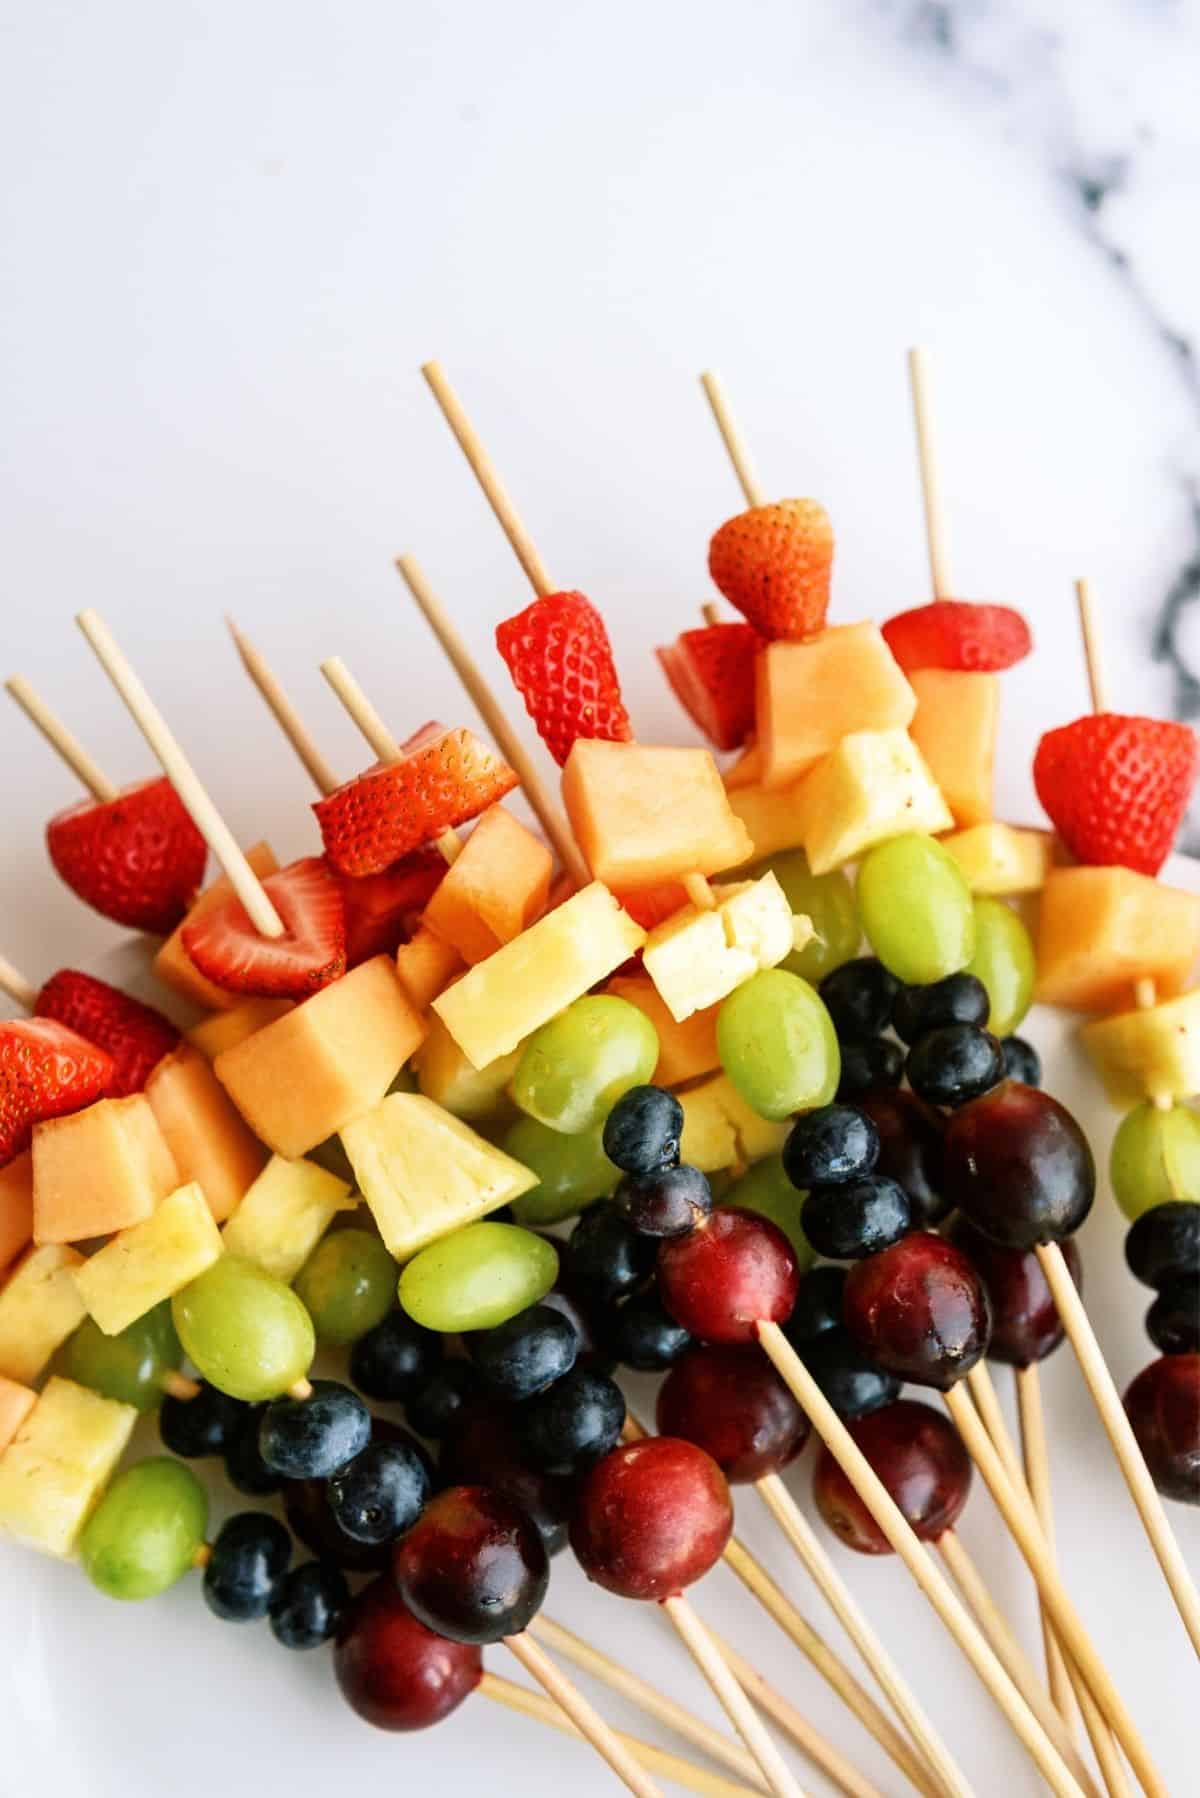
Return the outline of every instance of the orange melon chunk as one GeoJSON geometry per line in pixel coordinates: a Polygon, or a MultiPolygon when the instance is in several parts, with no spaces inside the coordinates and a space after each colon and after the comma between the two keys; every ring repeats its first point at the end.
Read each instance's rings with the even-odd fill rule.
{"type": "Polygon", "coordinates": [[[473,966],[520,933],[545,909],[554,859],[546,845],[499,804],[482,814],[459,856],[440,881],[423,914],[423,922],[473,966]]]}
{"type": "Polygon", "coordinates": [[[424,1012],[457,974],[463,971],[465,964],[457,950],[428,928],[420,927],[408,943],[401,945],[396,956],[396,971],[407,996],[418,1011],[424,1012]]]}
{"type": "Polygon", "coordinates": [[[203,1020],[185,1033],[189,1042],[211,1061],[218,1054],[244,1040],[291,1009],[294,1002],[289,999],[261,997],[251,997],[230,1010],[220,1011],[203,1020]]]}
{"type": "MultiPolygon", "coordinates": [[[[203,1009],[210,1011],[229,1010],[242,1003],[242,996],[218,986],[199,972],[183,949],[182,934],[184,927],[234,896],[232,884],[223,876],[198,897],[185,919],[167,939],[154,958],[153,967],[155,974],[165,985],[203,1009]]],[[[260,841],[246,850],[246,857],[255,873],[261,878],[278,871],[278,863],[269,845],[260,841]]]]}
{"type": "Polygon", "coordinates": [[[100,1101],[82,1111],[35,1125],[33,1136],[33,1237],[37,1243],[75,1243],[108,1235],[144,1220],[180,1181],[175,1159],[150,1103],[142,1093],[124,1098],[100,1101]]]}
{"type": "Polygon", "coordinates": [[[731,808],[743,823],[753,842],[753,856],[756,861],[785,850],[799,847],[803,841],[804,823],[802,796],[804,785],[803,780],[796,785],[770,790],[760,785],[747,785],[731,790],[729,795],[731,808]]]}
{"type": "Polygon", "coordinates": [[[33,1223],[33,1191],[32,1150],[27,1150],[0,1170],[0,1275],[31,1240],[33,1223]]]}
{"type": "Polygon", "coordinates": [[[653,1083],[663,1086],[674,1086],[717,1069],[720,1063],[716,1037],[716,1024],[719,1004],[696,1012],[681,1022],[676,1022],[649,975],[616,975],[604,990],[635,1005],[653,1024],[659,1040],[659,1059],[653,1074],[653,1083]]]}
{"type": "Polygon", "coordinates": [[[616,891],[651,886],[695,871],[707,875],[740,865],[754,853],[750,836],[732,810],[711,753],[702,749],[655,747],[578,738],[562,773],[563,797],[576,840],[595,878],[616,891]]]}
{"type": "Polygon", "coordinates": [[[865,623],[832,627],[802,641],[770,642],[756,662],[756,706],[757,740],[762,758],[761,784],[769,788],[791,785],[851,731],[905,729],[913,717],[917,703],[914,692],[875,624],[865,623]]]}
{"type": "Polygon", "coordinates": [[[146,1095],[177,1163],[179,1175],[173,1185],[195,1182],[202,1189],[216,1223],[229,1217],[268,1161],[267,1153],[230,1101],[205,1057],[190,1045],[184,1045],[160,1062],[147,1082],[146,1095]]]}
{"type": "Polygon", "coordinates": [[[1161,997],[1177,993],[1184,987],[1200,953],[1200,895],[1163,885],[1150,877],[1122,867],[1072,867],[1050,871],[1042,892],[1037,941],[1037,997],[1041,1002],[1088,1011],[1109,1011],[1129,1004],[1137,980],[1153,978],[1161,997]]]}
{"type": "Polygon", "coordinates": [[[909,677],[918,701],[909,732],[926,761],[958,825],[965,829],[992,819],[993,770],[998,723],[1000,687],[997,674],[932,668],[914,671],[909,677]]]}

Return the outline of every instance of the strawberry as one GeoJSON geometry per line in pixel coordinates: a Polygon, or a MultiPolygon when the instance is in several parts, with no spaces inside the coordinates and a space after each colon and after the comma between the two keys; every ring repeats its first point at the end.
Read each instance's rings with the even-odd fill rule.
{"type": "Polygon", "coordinates": [[[61,1023],[44,1017],[0,1023],[0,1167],[28,1148],[35,1123],[79,1110],[107,1095],[114,1070],[112,1059],[107,1053],[61,1023]]]}
{"type": "Polygon", "coordinates": [[[252,996],[306,998],[341,975],[346,968],[344,907],[337,879],[321,857],[312,857],[296,862],[263,880],[263,885],[286,930],[279,939],[260,936],[239,900],[231,899],[183,927],[183,949],[201,973],[225,989],[252,996]]]}
{"type": "Polygon", "coordinates": [[[1195,731],[1185,725],[1150,718],[1103,713],[1084,716],[1041,737],[1032,768],[1038,797],[1066,845],[1081,862],[1099,865],[1121,865],[1153,877],[1170,852],[1200,770],[1200,749],[1195,731]]]}
{"type": "Polygon", "coordinates": [[[444,831],[470,820],[516,787],[518,777],[508,765],[469,730],[461,727],[425,741],[394,764],[378,764],[314,805],[329,863],[340,874],[359,876],[378,874],[432,841],[444,831]]]}
{"type": "Polygon", "coordinates": [[[106,983],[80,971],[65,969],[54,974],[41,989],[35,1007],[35,1016],[57,1020],[112,1057],[114,1071],[108,1090],[110,1097],[124,1097],[141,1091],[154,1067],[180,1040],[180,1032],[161,1013],[106,983]]]}
{"type": "Polygon", "coordinates": [[[683,632],[674,644],[657,650],[658,659],[676,695],[692,720],[719,750],[739,749],[753,728],[755,716],[755,659],[764,642],[751,625],[740,622],[721,622],[683,632]]]}
{"type": "Polygon", "coordinates": [[[999,605],[942,599],[902,613],[882,624],[882,633],[897,662],[907,674],[925,668],[997,673],[1014,665],[1030,653],[1033,646],[1030,629],[1019,611],[999,605]]]}
{"type": "Polygon", "coordinates": [[[621,891],[615,895],[623,908],[643,929],[651,930],[689,904],[688,894],[680,882],[668,880],[636,889],[621,891]]]}
{"type": "Polygon", "coordinates": [[[559,765],[564,764],[577,737],[630,741],[633,733],[622,699],[607,631],[599,612],[581,592],[563,592],[546,595],[496,627],[496,643],[541,738],[559,765]]]}
{"type": "Polygon", "coordinates": [[[708,565],[711,576],[721,592],[765,639],[802,638],[823,628],[828,604],[834,541],[829,517],[820,503],[810,499],[793,499],[753,508],[725,522],[710,541],[708,565]]]}
{"type": "Polygon", "coordinates": [[[422,911],[444,875],[448,864],[436,848],[418,850],[379,873],[358,878],[334,873],[345,905],[346,963],[349,969],[379,953],[393,953],[406,938],[409,917],[422,911]]]}
{"type": "Polygon", "coordinates": [[[112,801],[86,801],[53,817],[46,828],[49,857],[60,876],[84,901],[105,916],[127,927],[167,936],[182,920],[200,887],[207,855],[207,846],[168,779],[162,777],[125,789],[112,801]]]}

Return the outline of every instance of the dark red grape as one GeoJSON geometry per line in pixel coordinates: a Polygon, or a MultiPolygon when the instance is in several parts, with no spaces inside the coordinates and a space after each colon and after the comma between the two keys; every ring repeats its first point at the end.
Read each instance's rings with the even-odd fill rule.
{"type": "Polygon", "coordinates": [[[1095,1191],[1095,1164],[1085,1136],[1070,1112],[1040,1090],[1007,1081],[954,1113],[945,1136],[945,1175],[947,1195],[981,1233],[1003,1247],[1026,1249],[1063,1239],[1078,1229],[1091,1209],[1095,1191]]]}
{"type": "MultiPolygon", "coordinates": [[[[959,1213],[946,1234],[971,1260],[986,1287],[991,1309],[991,1335],[987,1352],[992,1360],[1021,1368],[1044,1359],[1063,1341],[1064,1329],[1034,1250],[1005,1249],[986,1240],[959,1213]]],[[[1078,1247],[1071,1237],[1062,1242],[1063,1256],[1077,1288],[1082,1288],[1082,1268],[1078,1247]]]]}
{"type": "Polygon", "coordinates": [[[410,1612],[390,1578],[380,1576],[357,1595],[342,1618],[334,1653],[335,1675],[343,1696],[358,1715],[379,1728],[396,1731],[418,1730],[436,1724],[458,1707],[479,1683],[483,1673],[482,1654],[477,1646],[447,1639],[428,1629],[410,1612]]]}
{"type": "Polygon", "coordinates": [[[939,1221],[951,1208],[944,1197],[943,1142],[945,1126],[941,1115],[904,1089],[878,1088],[856,1097],[855,1106],[871,1120],[878,1134],[880,1149],[875,1171],[897,1180],[909,1197],[915,1223],[928,1225],[939,1221]]]}
{"type": "Polygon", "coordinates": [[[929,1233],[913,1232],[884,1252],[855,1264],[848,1273],[844,1296],[844,1321],[851,1335],[874,1364],[897,1377],[946,1390],[973,1367],[986,1351],[990,1329],[986,1289],[968,1257],[951,1243],[929,1233]]]}
{"type": "MultiPolygon", "coordinates": [[[[972,1475],[972,1462],[950,1418],[926,1404],[901,1399],[846,1426],[856,1443],[918,1537],[924,1541],[934,1541],[955,1524],[968,1498],[972,1475]]],[[[847,1546],[860,1553],[880,1555],[892,1552],[889,1542],[827,1448],[822,1448],[814,1474],[814,1498],[825,1521],[847,1546]]]]}
{"type": "Polygon", "coordinates": [[[782,1469],[800,1453],[810,1433],[809,1420],[762,1351],[756,1347],[695,1347],[671,1370],[660,1388],[657,1405],[657,1426],[663,1437],[677,1437],[701,1447],[713,1458],[731,1483],[752,1482],[782,1469]]]}
{"type": "Polygon", "coordinates": [[[570,1532],[571,1544],[586,1575],[607,1589],[627,1598],[658,1601],[673,1596],[705,1574],[722,1555],[732,1530],[733,1512],[727,1481],[712,1458],[693,1444],[672,1438],[656,1437],[616,1448],[592,1469],[581,1484],[570,1532]]]}
{"type": "Polygon", "coordinates": [[[392,1576],[407,1605],[426,1626],[457,1641],[484,1645],[521,1632],[540,1608],[548,1583],[548,1558],[542,1538],[528,1515],[508,1498],[488,1487],[467,1485],[448,1488],[430,1501],[417,1523],[392,1550],[392,1576]]]}
{"type": "Polygon", "coordinates": [[[521,1507],[534,1522],[550,1555],[557,1553],[565,1546],[573,1490],[569,1481],[538,1472],[525,1461],[514,1427],[513,1414],[502,1406],[478,1402],[465,1408],[453,1421],[442,1442],[439,1457],[439,1470],[446,1483],[483,1485],[491,1487],[521,1507]]]}
{"type": "Polygon", "coordinates": [[[1151,1363],[1130,1385],[1124,1396],[1124,1407],[1155,1486],[1164,1497],[1193,1505],[1200,1504],[1200,1352],[1165,1356],[1151,1363]]]}
{"type": "Polygon", "coordinates": [[[755,1342],[758,1321],[785,1322],[792,1310],[799,1282],[795,1255],[781,1231],[763,1217],[736,1207],[721,1207],[688,1235],[663,1242],[658,1253],[658,1286],[666,1309],[684,1328],[703,1341],[730,1344],[755,1342]]]}

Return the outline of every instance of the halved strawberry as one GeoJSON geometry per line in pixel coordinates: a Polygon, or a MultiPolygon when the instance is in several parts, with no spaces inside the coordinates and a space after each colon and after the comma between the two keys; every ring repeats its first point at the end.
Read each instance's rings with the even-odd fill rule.
{"type": "Polygon", "coordinates": [[[621,696],[608,634],[600,613],[582,593],[570,591],[543,596],[496,628],[496,643],[542,739],[560,766],[565,763],[575,740],[580,737],[628,742],[634,735],[621,696]]]}
{"type": "Polygon", "coordinates": [[[86,801],[53,817],[47,827],[47,844],[51,862],[64,881],[86,902],[103,915],[128,927],[166,936],[180,923],[200,888],[207,856],[207,846],[168,779],[161,777],[124,789],[113,801],[86,801]]]}
{"type": "Polygon", "coordinates": [[[834,541],[831,523],[825,509],[813,499],[791,499],[753,508],[728,520],[711,538],[708,563],[711,576],[720,591],[766,639],[798,639],[822,629],[829,601],[834,541]]]}
{"type": "Polygon", "coordinates": [[[114,1070],[111,1056],[64,1025],[46,1017],[0,1023],[0,1167],[29,1147],[35,1123],[80,1110],[108,1094],[114,1070]]]}
{"type": "Polygon", "coordinates": [[[1153,877],[1169,854],[1189,802],[1200,768],[1200,748],[1195,731],[1186,725],[1144,717],[1103,713],[1085,716],[1042,736],[1035,756],[1033,774],[1039,798],[1066,845],[1080,861],[1099,866],[1121,865],[1153,877]]]}
{"type": "Polygon", "coordinates": [[[447,862],[436,848],[416,851],[378,874],[355,878],[334,872],[344,902],[346,934],[346,964],[349,969],[380,953],[393,953],[407,937],[409,920],[423,910],[446,872],[447,862]]]}
{"type": "Polygon", "coordinates": [[[683,632],[675,643],[655,651],[675,694],[693,721],[719,750],[739,749],[753,728],[755,717],[755,659],[764,641],[751,625],[739,621],[721,622],[683,632]]]}
{"type": "Polygon", "coordinates": [[[77,970],[63,969],[54,974],[41,989],[34,1010],[35,1016],[57,1020],[109,1054],[113,1062],[113,1074],[108,1091],[111,1097],[124,1097],[141,1091],[156,1064],[179,1044],[180,1032],[160,1012],[103,981],[77,970]]]}
{"type": "Polygon", "coordinates": [[[311,857],[296,862],[263,880],[263,885],[286,930],[281,938],[260,936],[239,900],[231,899],[183,927],[183,949],[203,975],[225,989],[252,996],[305,998],[340,976],[346,968],[344,907],[338,881],[322,857],[311,857]]]}
{"type": "Polygon", "coordinates": [[[1032,651],[1032,634],[1022,615],[1012,608],[993,604],[941,599],[898,614],[882,625],[882,633],[897,662],[907,674],[926,668],[980,672],[999,672],[1013,666],[1032,651]]]}
{"type": "Polygon", "coordinates": [[[314,804],[329,864],[341,874],[357,876],[376,874],[435,839],[444,831],[466,822],[509,793],[518,784],[515,772],[467,728],[443,732],[391,764],[378,764],[314,804]]]}

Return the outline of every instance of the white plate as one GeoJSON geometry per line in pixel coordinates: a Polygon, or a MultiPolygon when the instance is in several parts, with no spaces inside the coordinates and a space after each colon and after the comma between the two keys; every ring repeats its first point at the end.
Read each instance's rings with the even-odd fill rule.
{"type": "MultiPolygon", "coordinates": [[[[123,1606],[101,1597],[77,1571],[0,1544],[0,1793],[6,1798],[183,1798],[286,1792],[297,1798],[386,1790],[472,1795],[488,1791],[560,1798],[564,1779],[578,1795],[615,1790],[611,1776],[587,1750],[474,1697],[437,1731],[397,1738],[371,1730],[344,1707],[333,1685],[328,1651],[296,1656],[277,1647],[265,1626],[231,1626],[209,1615],[193,1576],[157,1602],[123,1606]]],[[[1195,1669],[1183,1634],[1069,1353],[1063,1349],[1045,1368],[1061,1558],[1067,1582],[1154,1751],[1171,1794],[1196,1791],[1195,1669]]],[[[834,1556],[983,1798],[1042,1789],[995,1712],[896,1562],[863,1560],[833,1545],[834,1556]]],[[[886,1793],[901,1789],[894,1769],[722,1567],[694,1593],[698,1604],[886,1793]]],[[[565,1556],[556,1563],[548,1611],[714,1721],[719,1713],[666,1624],[651,1607],[633,1608],[589,1587],[565,1556]]],[[[1148,1296],[1125,1272],[1121,1251],[1125,1221],[1103,1191],[1082,1234],[1089,1307],[1120,1386],[1153,1357],[1141,1323],[1148,1296]]],[[[1043,1010],[1027,1026],[1046,1057],[1046,1086],[1076,1112],[1103,1162],[1116,1120],[1074,1046],[1070,1017],[1043,1010]]],[[[1036,1614],[1020,1559],[980,1489],[973,1494],[960,1531],[1032,1655],[1039,1653],[1036,1614]]],[[[832,1641],[839,1634],[750,1491],[738,1499],[738,1528],[832,1641]]],[[[1200,1513],[1172,1505],[1169,1513],[1193,1567],[1200,1573],[1200,1513]]],[[[596,1695],[612,1720],[676,1747],[631,1709],[601,1692],[596,1695]]],[[[96,969],[123,980],[138,972],[128,949],[96,969]]],[[[812,1449],[788,1477],[807,1509],[812,1449]]],[[[1168,877],[1200,891],[1200,864],[1179,860],[1168,877]]],[[[245,1504],[226,1491],[211,1463],[218,1517],[245,1504]]],[[[488,1653],[496,1672],[521,1677],[502,1650],[488,1653]]],[[[143,1423],[133,1452],[154,1450],[157,1433],[143,1423]]],[[[650,1382],[633,1380],[630,1389],[643,1411],[649,1408],[650,1382]]],[[[832,1789],[806,1768],[803,1781],[813,1795],[832,1789]]],[[[1012,1399],[1004,1369],[995,1370],[1006,1404],[1012,1399]]]]}

